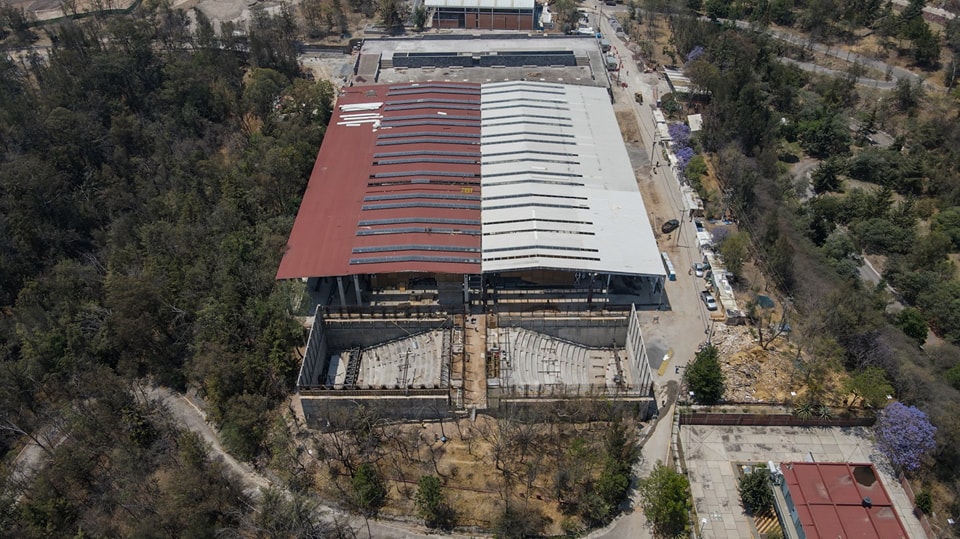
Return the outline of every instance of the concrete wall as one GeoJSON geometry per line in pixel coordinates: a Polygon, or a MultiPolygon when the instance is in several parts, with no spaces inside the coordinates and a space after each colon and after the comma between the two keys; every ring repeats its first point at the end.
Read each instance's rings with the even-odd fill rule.
{"type": "Polygon", "coordinates": [[[498,318],[498,326],[503,327],[520,327],[586,346],[595,348],[624,347],[627,335],[627,319],[619,317],[589,318],[561,318],[529,317],[500,314],[498,318]]]}
{"type": "Polygon", "coordinates": [[[309,334],[304,358],[298,378],[298,386],[307,386],[319,384],[318,378],[321,373],[324,362],[327,360],[328,352],[328,344],[322,322],[322,317],[319,312],[318,307],[315,317],[315,321],[309,334]]]}
{"type": "Polygon", "coordinates": [[[628,321],[626,350],[628,367],[631,375],[631,382],[643,392],[652,391],[652,383],[653,377],[643,338],[639,320],[635,307],[632,307],[628,321]]]}
{"type": "MultiPolygon", "coordinates": [[[[492,406],[484,412],[496,417],[505,416],[516,417],[522,419],[533,417],[541,420],[545,417],[550,417],[557,410],[557,401],[546,399],[510,399],[504,398],[496,401],[496,406],[492,406]]],[[[656,410],[656,404],[653,398],[646,397],[638,398],[623,398],[616,400],[616,405],[622,407],[626,412],[635,415],[640,421],[645,421],[651,418],[656,410]]],[[[564,420],[572,422],[603,420],[602,411],[586,405],[583,410],[569,409],[564,411],[569,413],[564,415],[564,420]],[[592,415],[589,410],[596,410],[592,415]]],[[[576,403],[577,399],[567,399],[568,403],[576,403]]]]}
{"type": "Polygon", "coordinates": [[[338,351],[357,346],[366,348],[389,341],[443,327],[450,327],[452,323],[449,318],[439,318],[437,319],[400,319],[396,320],[380,319],[333,319],[323,320],[324,332],[327,337],[329,350],[338,351]]]}
{"type": "Polygon", "coordinates": [[[341,424],[353,416],[361,406],[380,417],[390,420],[431,420],[452,417],[447,392],[434,392],[434,394],[419,394],[415,391],[410,392],[411,396],[387,395],[382,392],[353,392],[358,394],[346,395],[336,390],[322,393],[300,394],[296,399],[296,408],[309,428],[324,430],[333,425],[341,424]]]}

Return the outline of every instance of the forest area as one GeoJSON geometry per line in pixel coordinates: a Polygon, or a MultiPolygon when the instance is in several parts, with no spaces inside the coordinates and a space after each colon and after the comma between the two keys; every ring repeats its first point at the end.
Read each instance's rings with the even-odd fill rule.
{"type": "Polygon", "coordinates": [[[840,77],[807,73],[780,58],[793,56],[792,46],[763,33],[692,17],[686,9],[662,4],[660,15],[669,19],[675,52],[694,84],[709,96],[704,111],[704,129],[690,141],[697,154],[686,168],[687,176],[713,208],[731,207],[742,232],[729,236],[720,247],[725,258],[751,258],[796,310],[790,320],[809,399],[836,407],[851,404],[827,393],[824,382],[833,372],[893,388],[895,399],[923,410],[936,428],[936,448],[918,471],[909,475],[917,490],[934,493],[933,510],[942,516],[960,512],[960,423],[960,282],[957,275],[960,229],[960,100],[952,59],[960,49],[960,24],[954,22],[935,31],[920,16],[920,1],[894,14],[884,2],[782,0],[774,2],[691,2],[702,13],[722,8],[715,16],[734,16],[765,23],[773,17],[800,30],[811,23],[805,18],[834,13],[829,24],[815,23],[821,36],[841,45],[855,33],[870,31],[886,36],[896,49],[888,55],[909,58],[911,69],[928,79],[927,85],[901,78],[889,92],[857,85],[857,65],[840,77]],[[862,281],[858,269],[866,255],[880,262],[884,281],[875,287],[862,281]],[[801,158],[817,160],[810,182],[792,176],[789,168],[801,158]],[[930,35],[935,38],[936,54],[915,52],[930,35]],[[869,140],[878,130],[889,134],[893,143],[879,146],[869,140]],[[723,191],[707,192],[702,179],[712,173],[723,191]],[[887,308],[897,301],[904,309],[887,308]]]}
{"type": "Polygon", "coordinates": [[[192,23],[186,13],[147,3],[133,15],[28,29],[3,25],[5,53],[0,56],[0,421],[0,451],[10,464],[28,439],[40,446],[47,464],[29,475],[8,464],[0,474],[0,535],[12,537],[81,536],[85,537],[274,536],[286,527],[320,533],[324,526],[300,499],[268,494],[259,508],[198,436],[180,429],[161,405],[143,397],[145,384],[197,389],[227,448],[240,458],[253,459],[267,454],[267,432],[275,409],[288,394],[300,359],[291,351],[304,341],[304,331],[290,315],[290,293],[273,276],[328,120],[334,95],[331,85],[302,78],[297,59],[297,26],[289,9],[274,17],[257,10],[244,33],[218,33],[198,10],[192,23]],[[50,48],[14,52],[13,47],[46,34],[50,48]]]}

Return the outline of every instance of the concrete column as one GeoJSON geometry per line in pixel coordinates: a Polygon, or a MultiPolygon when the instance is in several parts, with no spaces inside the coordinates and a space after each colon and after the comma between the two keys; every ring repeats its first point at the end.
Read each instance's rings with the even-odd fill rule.
{"type": "Polygon", "coordinates": [[[469,305],[470,300],[469,295],[469,275],[463,275],[463,296],[464,304],[469,305]]]}
{"type": "Polygon", "coordinates": [[[337,276],[337,283],[338,287],[341,306],[346,306],[345,293],[342,276],[337,276]]]}
{"type": "Polygon", "coordinates": [[[358,275],[354,273],[353,278],[353,282],[355,290],[356,301],[358,306],[362,305],[362,299],[360,285],[358,275]]]}

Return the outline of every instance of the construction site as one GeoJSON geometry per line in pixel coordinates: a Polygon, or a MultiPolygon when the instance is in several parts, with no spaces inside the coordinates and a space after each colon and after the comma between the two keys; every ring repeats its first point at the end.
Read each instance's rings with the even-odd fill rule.
{"type": "MultiPolygon", "coordinates": [[[[652,373],[636,311],[669,308],[664,289],[666,271],[612,106],[606,72],[578,60],[549,67],[561,75],[552,80],[503,80],[504,61],[518,69],[545,46],[587,59],[600,48],[595,39],[546,40],[530,38],[484,40],[486,62],[452,53],[442,55],[445,66],[467,74],[460,80],[435,80],[436,51],[427,58],[402,40],[368,41],[358,56],[354,80],[340,94],[276,277],[301,280],[315,312],[298,384],[302,415],[310,426],[323,427],[331,409],[376,405],[387,416],[419,419],[561,399],[599,397],[636,401],[644,411],[652,407],[652,373]],[[419,62],[404,69],[403,81],[382,83],[385,57],[394,71],[398,55],[419,62]],[[420,82],[410,81],[413,67],[420,82]],[[457,58],[463,66],[445,65],[457,58]]],[[[472,42],[453,39],[447,47],[463,46],[472,42]]]]}

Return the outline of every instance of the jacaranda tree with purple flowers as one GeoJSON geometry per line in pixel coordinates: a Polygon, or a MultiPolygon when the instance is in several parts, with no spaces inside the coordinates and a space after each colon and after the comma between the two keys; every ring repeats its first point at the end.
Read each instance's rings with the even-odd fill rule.
{"type": "Polygon", "coordinates": [[[908,471],[913,471],[919,468],[924,457],[936,448],[935,436],[936,428],[929,421],[926,414],[914,406],[907,406],[899,402],[890,403],[881,411],[875,428],[878,441],[878,447],[890,460],[894,465],[908,471]]]}
{"type": "Polygon", "coordinates": [[[685,170],[687,165],[695,154],[690,144],[690,139],[691,131],[688,125],[681,123],[673,123],[668,126],[668,131],[672,140],[672,148],[678,160],[681,173],[685,170]]]}

